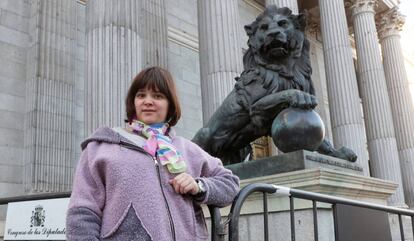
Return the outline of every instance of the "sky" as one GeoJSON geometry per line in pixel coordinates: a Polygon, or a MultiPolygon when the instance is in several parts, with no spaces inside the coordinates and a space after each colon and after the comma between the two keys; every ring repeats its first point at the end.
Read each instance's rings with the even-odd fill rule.
{"type": "Polygon", "coordinates": [[[414,36],[414,1],[412,0],[401,0],[400,9],[402,13],[406,16],[406,21],[403,27],[403,30],[401,34],[401,44],[403,45],[404,53],[410,55],[414,58],[414,46],[413,42],[414,36]]]}
{"type": "Polygon", "coordinates": [[[411,59],[412,65],[410,66],[406,64],[407,77],[410,83],[410,87],[411,95],[413,103],[414,103],[414,46],[413,42],[414,38],[414,0],[401,0],[401,3],[399,7],[402,13],[406,16],[406,21],[403,27],[401,34],[401,43],[404,55],[411,59]]]}

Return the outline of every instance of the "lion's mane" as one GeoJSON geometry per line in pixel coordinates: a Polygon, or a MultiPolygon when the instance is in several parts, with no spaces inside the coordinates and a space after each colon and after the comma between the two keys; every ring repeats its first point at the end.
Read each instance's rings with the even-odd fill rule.
{"type": "Polygon", "coordinates": [[[244,70],[258,69],[259,66],[264,68],[267,73],[260,74],[266,78],[273,77],[271,82],[275,81],[277,83],[271,83],[278,85],[277,90],[272,91],[280,91],[290,89],[297,89],[314,95],[315,93],[311,77],[312,71],[309,54],[310,44],[308,40],[304,37],[304,33],[306,25],[306,14],[297,15],[293,15],[290,9],[286,8],[278,8],[274,5],[268,7],[262,14],[258,16],[254,22],[244,27],[249,37],[248,44],[249,48],[243,56],[243,60],[244,70]],[[290,58],[294,59],[294,63],[289,74],[286,72],[283,64],[275,62],[268,61],[262,57],[257,45],[256,32],[264,18],[273,16],[277,14],[285,16],[293,23],[294,29],[286,32],[288,39],[287,45],[296,38],[299,38],[302,43],[300,44],[300,48],[293,49],[289,49],[290,58]],[[283,78],[277,78],[275,75],[276,73],[283,78]]]}

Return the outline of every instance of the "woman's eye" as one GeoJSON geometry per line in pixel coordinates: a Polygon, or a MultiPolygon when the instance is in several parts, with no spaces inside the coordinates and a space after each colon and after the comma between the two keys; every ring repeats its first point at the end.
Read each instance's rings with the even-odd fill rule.
{"type": "Polygon", "coordinates": [[[135,97],[138,98],[144,98],[145,96],[145,94],[143,93],[137,93],[135,97]]]}
{"type": "Polygon", "coordinates": [[[163,99],[164,97],[164,95],[162,94],[156,94],[153,96],[157,99],[163,99]]]}

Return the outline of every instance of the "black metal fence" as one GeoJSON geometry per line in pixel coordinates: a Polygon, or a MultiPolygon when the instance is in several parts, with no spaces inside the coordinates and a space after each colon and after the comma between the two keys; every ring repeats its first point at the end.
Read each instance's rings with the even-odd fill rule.
{"type": "Polygon", "coordinates": [[[0,205],[7,205],[8,203],[15,202],[29,201],[42,200],[50,199],[63,198],[69,198],[71,194],[71,192],[59,192],[57,193],[43,193],[26,195],[11,197],[4,198],[0,198],[0,205]]]}
{"type": "MultiPolygon", "coordinates": [[[[412,231],[414,236],[414,211],[406,209],[398,208],[358,201],[327,195],[279,186],[260,183],[254,183],[248,185],[241,190],[235,199],[228,215],[224,220],[221,216],[219,208],[212,206],[208,207],[210,212],[211,220],[211,241],[223,241],[227,238],[230,241],[239,241],[239,221],[242,207],[249,195],[259,192],[263,194],[263,214],[264,240],[269,241],[268,194],[275,194],[285,196],[289,198],[289,204],[291,236],[292,241],[296,241],[295,220],[295,214],[294,199],[299,199],[310,200],[312,203],[313,228],[314,232],[313,235],[315,241],[319,241],[318,228],[318,218],[317,214],[318,210],[317,206],[318,202],[332,204],[334,219],[334,226],[335,240],[338,240],[338,233],[335,215],[336,215],[335,209],[337,205],[341,204],[365,208],[372,210],[376,210],[383,211],[390,214],[394,214],[398,215],[400,234],[401,240],[405,241],[405,236],[402,219],[403,215],[411,218],[412,231]]],[[[64,192],[62,193],[48,193],[5,198],[0,198],[0,205],[6,205],[11,202],[27,201],[60,198],[70,197],[70,192],[64,192]]]]}
{"type": "Polygon", "coordinates": [[[214,208],[210,207],[210,212],[212,215],[212,241],[224,240],[227,234],[229,241],[239,241],[239,222],[241,209],[248,196],[254,193],[260,192],[263,196],[263,210],[264,240],[269,241],[268,200],[268,194],[278,194],[289,198],[289,204],[291,236],[292,241],[296,241],[295,220],[295,214],[294,199],[299,199],[310,200],[312,203],[313,229],[314,231],[313,236],[315,241],[319,241],[318,228],[318,218],[317,214],[318,210],[317,206],[318,202],[332,204],[334,220],[334,227],[335,240],[338,240],[338,228],[336,214],[335,210],[337,205],[341,204],[386,212],[386,213],[398,215],[400,235],[402,241],[406,240],[402,220],[403,215],[411,218],[412,231],[414,236],[414,211],[407,209],[393,207],[364,202],[327,195],[274,185],[259,183],[255,183],[248,185],[241,190],[232,205],[228,217],[223,221],[221,221],[220,213],[214,208]],[[224,232],[227,228],[228,233],[224,232]]]}

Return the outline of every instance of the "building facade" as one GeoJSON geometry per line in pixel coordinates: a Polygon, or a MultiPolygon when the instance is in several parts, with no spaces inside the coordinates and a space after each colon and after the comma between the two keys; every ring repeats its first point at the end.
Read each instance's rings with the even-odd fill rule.
{"type": "MultiPolygon", "coordinates": [[[[316,109],[326,124],[327,136],[337,147],[348,146],[358,154],[358,162],[364,169],[364,175],[394,181],[400,186],[389,201],[390,205],[414,208],[414,128],[411,122],[414,118],[414,107],[409,90],[410,84],[399,39],[399,34],[405,18],[399,13],[397,0],[225,0],[139,0],[24,0],[20,1],[0,0],[0,117],[0,198],[39,192],[57,192],[70,190],[74,171],[80,152],[79,143],[96,128],[103,125],[121,126],[125,117],[124,100],[128,86],[134,75],[145,66],[158,65],[168,68],[175,78],[184,114],[177,126],[177,133],[190,139],[208,119],[233,87],[235,78],[242,72],[242,54],[247,48],[247,37],[242,27],[252,22],[268,3],[290,7],[294,13],[306,10],[308,14],[307,36],[311,44],[312,75],[319,104],[316,109]]],[[[255,156],[279,153],[266,138],[256,141],[255,156]]],[[[0,220],[5,218],[4,208],[0,220]]]]}

